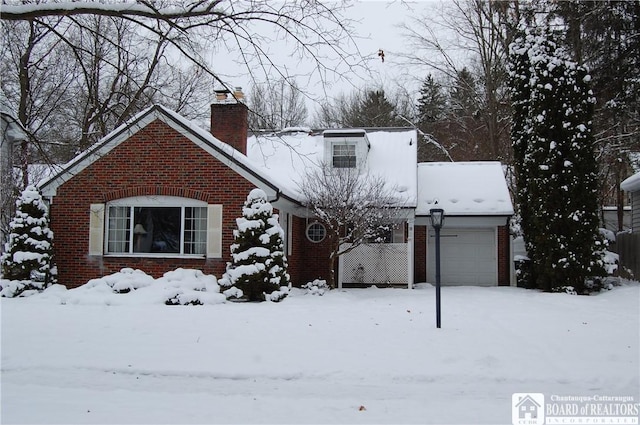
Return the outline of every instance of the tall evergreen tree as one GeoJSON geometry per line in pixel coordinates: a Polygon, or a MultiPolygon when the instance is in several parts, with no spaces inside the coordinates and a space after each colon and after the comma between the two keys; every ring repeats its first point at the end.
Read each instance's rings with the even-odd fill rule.
{"type": "Polygon", "coordinates": [[[598,228],[598,186],[591,128],[595,99],[588,85],[590,78],[585,69],[572,61],[566,51],[558,45],[549,29],[533,30],[527,26],[510,46],[510,83],[514,110],[512,136],[522,230],[532,269],[532,279],[537,287],[546,291],[571,286],[579,293],[586,293],[586,277],[603,274],[603,268],[597,251],[602,249],[598,228]]]}
{"type": "Polygon", "coordinates": [[[272,205],[268,202],[265,192],[259,189],[254,189],[249,194],[246,200],[242,211],[243,217],[236,219],[238,229],[234,231],[234,242],[231,246],[231,253],[232,261],[228,264],[227,271],[219,282],[222,287],[234,287],[242,291],[241,297],[250,301],[280,301],[287,295],[290,279],[287,269],[287,262],[284,251],[284,232],[278,221],[278,215],[273,213],[272,205]]]}
{"type": "Polygon", "coordinates": [[[367,127],[400,126],[404,124],[397,116],[396,107],[387,98],[384,90],[371,90],[366,92],[363,100],[360,106],[360,122],[356,122],[354,126],[359,127],[367,127]]]}
{"type": "Polygon", "coordinates": [[[17,209],[16,214],[10,225],[11,232],[5,248],[6,252],[1,256],[2,269],[4,278],[11,280],[23,280],[27,281],[36,277],[35,281],[26,286],[22,287],[22,290],[35,289],[43,289],[55,281],[55,275],[52,269],[52,251],[53,233],[48,226],[48,209],[44,202],[40,193],[35,187],[29,186],[22,193],[16,203],[17,209]]]}
{"type": "Polygon", "coordinates": [[[450,96],[453,109],[457,112],[459,116],[473,116],[479,113],[478,102],[477,81],[473,74],[465,67],[456,74],[451,91],[450,96]]]}
{"type": "Polygon", "coordinates": [[[449,118],[450,112],[448,94],[445,90],[441,82],[430,73],[423,81],[420,90],[420,94],[416,106],[417,112],[416,123],[425,139],[426,143],[418,143],[418,161],[451,160],[448,150],[450,146],[444,147],[442,143],[448,142],[451,135],[449,118]]]}
{"type": "Polygon", "coordinates": [[[342,95],[332,102],[322,105],[316,117],[316,125],[320,127],[336,128],[343,127],[383,127],[406,126],[407,122],[399,116],[411,116],[409,102],[402,101],[397,97],[390,100],[383,89],[367,89],[363,91],[356,91],[348,96],[342,95]]]}
{"type": "Polygon", "coordinates": [[[618,205],[618,230],[623,230],[623,214],[624,198],[619,183],[633,173],[633,165],[640,165],[632,153],[640,150],[640,0],[621,1],[617,0],[600,0],[602,1],[556,2],[555,13],[567,23],[569,36],[565,42],[573,53],[576,60],[589,67],[593,78],[591,83],[597,99],[594,117],[594,132],[598,152],[600,169],[601,199],[603,205],[618,205]]]}
{"type": "Polygon", "coordinates": [[[439,82],[435,80],[432,74],[429,74],[425,80],[422,83],[420,90],[420,96],[417,103],[418,113],[418,123],[422,126],[428,127],[434,123],[444,119],[447,108],[447,98],[442,86],[439,82]]]}

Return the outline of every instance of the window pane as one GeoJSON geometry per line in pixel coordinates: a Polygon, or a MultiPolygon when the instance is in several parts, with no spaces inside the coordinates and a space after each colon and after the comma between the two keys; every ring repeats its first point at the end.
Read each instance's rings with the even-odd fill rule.
{"type": "Polygon", "coordinates": [[[167,253],[180,253],[181,211],[181,207],[134,207],[134,252],[167,253]]]}
{"type": "Polygon", "coordinates": [[[356,168],[356,161],[355,144],[337,144],[333,146],[333,166],[336,168],[356,168]]]}
{"type": "Polygon", "coordinates": [[[310,241],[315,242],[320,242],[325,239],[326,234],[326,230],[323,224],[316,222],[314,222],[307,227],[307,236],[310,241]]]}
{"type": "Polygon", "coordinates": [[[118,253],[129,253],[130,228],[130,207],[109,207],[108,239],[107,252],[118,253]]]}
{"type": "Polygon", "coordinates": [[[197,254],[204,255],[206,251],[207,221],[207,207],[186,207],[185,212],[184,250],[184,254],[197,254]]]}

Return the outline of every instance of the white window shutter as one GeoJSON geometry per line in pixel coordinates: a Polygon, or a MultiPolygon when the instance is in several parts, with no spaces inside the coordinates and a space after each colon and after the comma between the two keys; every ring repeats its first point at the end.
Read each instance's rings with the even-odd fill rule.
{"type": "Polygon", "coordinates": [[[222,205],[216,204],[208,204],[207,225],[207,249],[206,258],[222,258],[222,205]]]}
{"type": "Polygon", "coordinates": [[[94,256],[99,256],[103,255],[104,243],[104,230],[105,208],[105,204],[90,204],[89,241],[89,255],[94,256]]]}

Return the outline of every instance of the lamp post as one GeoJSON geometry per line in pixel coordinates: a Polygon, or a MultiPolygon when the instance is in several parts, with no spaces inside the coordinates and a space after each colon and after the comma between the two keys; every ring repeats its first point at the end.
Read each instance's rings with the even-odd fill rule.
{"type": "Polygon", "coordinates": [[[441,280],[440,271],[440,230],[444,223],[444,218],[445,214],[443,209],[438,208],[436,209],[430,209],[430,216],[431,222],[436,234],[435,256],[436,270],[436,324],[437,328],[441,328],[441,285],[440,278],[441,280]]]}

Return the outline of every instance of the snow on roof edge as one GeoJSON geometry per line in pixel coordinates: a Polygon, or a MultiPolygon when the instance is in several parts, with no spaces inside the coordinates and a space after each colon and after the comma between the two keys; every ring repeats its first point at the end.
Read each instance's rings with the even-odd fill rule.
{"type": "Polygon", "coordinates": [[[640,171],[624,180],[620,185],[621,189],[627,191],[640,191],[640,171]]]}

